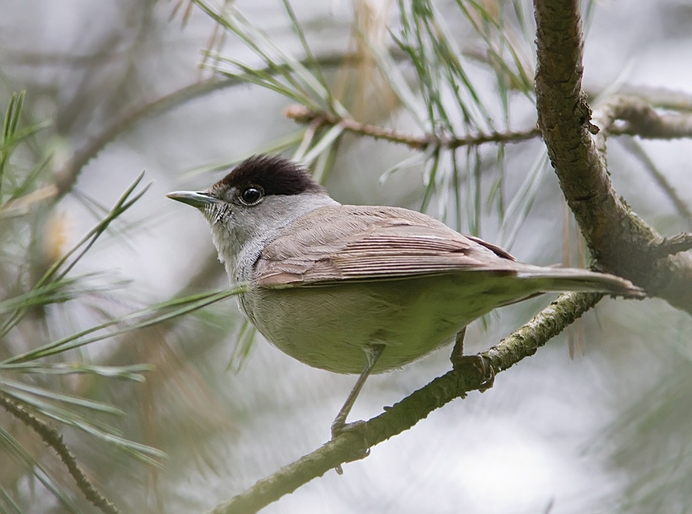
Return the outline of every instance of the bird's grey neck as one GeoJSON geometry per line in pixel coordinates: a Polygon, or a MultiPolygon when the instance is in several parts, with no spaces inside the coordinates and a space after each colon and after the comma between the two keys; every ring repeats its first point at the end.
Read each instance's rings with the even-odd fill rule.
{"type": "Polygon", "coordinates": [[[252,214],[260,214],[245,219],[243,225],[243,233],[238,233],[232,230],[231,251],[222,253],[221,248],[217,245],[219,256],[224,262],[228,274],[232,281],[239,282],[249,281],[252,277],[252,268],[259,257],[264,247],[270,242],[283,234],[284,229],[301,217],[317,209],[328,206],[341,205],[326,194],[308,194],[304,193],[300,195],[267,196],[260,206],[261,212],[252,214]],[[232,254],[236,258],[229,258],[232,254]]]}

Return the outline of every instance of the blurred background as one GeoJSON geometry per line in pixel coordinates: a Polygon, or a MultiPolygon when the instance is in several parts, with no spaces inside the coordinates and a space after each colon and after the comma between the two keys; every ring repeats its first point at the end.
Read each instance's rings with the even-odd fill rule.
{"type": "MultiPolygon", "coordinates": [[[[0,391],[59,430],[88,476],[123,512],[203,512],[328,441],[330,424],[356,378],[312,369],[283,355],[245,325],[232,297],[193,311],[229,284],[201,215],[164,197],[169,190],[204,189],[225,175],[234,163],[257,152],[282,152],[308,163],[336,199],[344,203],[397,205],[425,211],[458,229],[504,246],[525,263],[588,266],[588,260],[539,138],[535,137],[533,14],[529,2],[338,0],[326,2],[263,0],[212,3],[140,0],[0,0],[0,109],[6,116],[1,156],[0,239],[0,391]],[[421,151],[322,123],[289,120],[286,109],[297,104],[418,137],[433,133],[443,139],[497,133],[496,142],[449,149],[432,143],[421,151]],[[193,312],[164,321],[166,314],[182,308],[193,312]]],[[[692,320],[660,300],[631,301],[605,299],[565,334],[496,379],[494,388],[448,405],[406,433],[374,448],[369,458],[344,466],[344,476],[331,472],[266,508],[264,512],[482,512],[486,513],[687,512],[691,507],[690,474],[692,320]]],[[[633,93],[659,88],[680,92],[692,108],[692,7],[683,0],[585,2],[585,84],[592,105],[618,91],[633,93]]],[[[609,142],[609,165],[615,187],[638,214],[665,236],[691,229],[690,141],[647,141],[621,136],[609,142]]],[[[0,512],[48,513],[93,512],[52,450],[11,414],[0,412],[0,512]]],[[[446,348],[402,370],[369,379],[350,419],[368,419],[450,368],[446,348]]],[[[500,310],[472,325],[466,334],[466,352],[477,353],[498,342],[552,300],[548,295],[500,310]]]]}

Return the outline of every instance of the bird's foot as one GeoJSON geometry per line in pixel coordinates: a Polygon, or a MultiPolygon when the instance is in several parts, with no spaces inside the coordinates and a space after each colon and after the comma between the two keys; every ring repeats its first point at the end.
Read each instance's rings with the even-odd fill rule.
{"type": "MultiPolygon", "coordinates": [[[[349,460],[360,460],[370,456],[370,446],[366,433],[367,425],[365,421],[357,421],[350,423],[341,422],[337,424],[338,419],[333,422],[331,429],[332,442],[338,437],[346,433],[351,433],[363,440],[363,445],[365,449],[354,456],[354,458],[349,460]]],[[[343,475],[343,469],[341,465],[338,465],[335,469],[338,475],[343,475]]]]}
{"type": "Polygon", "coordinates": [[[480,355],[457,355],[453,354],[451,357],[452,364],[454,369],[470,366],[474,368],[482,377],[482,381],[481,386],[477,389],[481,392],[484,392],[494,386],[495,372],[492,366],[480,355]]]}

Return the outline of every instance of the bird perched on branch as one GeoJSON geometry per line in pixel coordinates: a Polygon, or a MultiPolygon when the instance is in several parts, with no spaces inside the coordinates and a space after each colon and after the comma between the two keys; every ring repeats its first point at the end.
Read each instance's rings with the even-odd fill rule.
{"type": "Polygon", "coordinates": [[[308,365],[340,373],[361,373],[358,381],[332,426],[333,435],[343,429],[348,414],[368,374],[399,368],[454,340],[469,323],[496,308],[548,291],[591,291],[638,298],[644,293],[628,281],[615,276],[578,269],[535,266],[518,262],[508,252],[479,238],[463,235],[425,214],[397,207],[340,205],[300,165],[282,157],[259,155],[240,163],[227,176],[203,192],[171,192],[168,197],[198,208],[210,224],[213,242],[232,282],[247,282],[250,288],[238,298],[241,310],[265,338],[287,354],[308,365]]]}

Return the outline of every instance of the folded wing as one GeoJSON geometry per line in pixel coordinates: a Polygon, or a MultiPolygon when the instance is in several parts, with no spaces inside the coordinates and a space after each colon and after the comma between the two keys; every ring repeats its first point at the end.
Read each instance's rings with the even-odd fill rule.
{"type": "Polygon", "coordinates": [[[489,270],[508,273],[516,273],[516,265],[512,256],[500,248],[477,238],[463,236],[445,225],[419,213],[392,207],[377,207],[339,206],[321,208],[296,221],[291,228],[291,235],[279,238],[267,245],[256,264],[258,283],[264,287],[289,287],[327,284],[349,280],[367,281],[457,272],[463,270],[489,270]],[[318,227],[330,227],[326,231],[318,227]]]}

